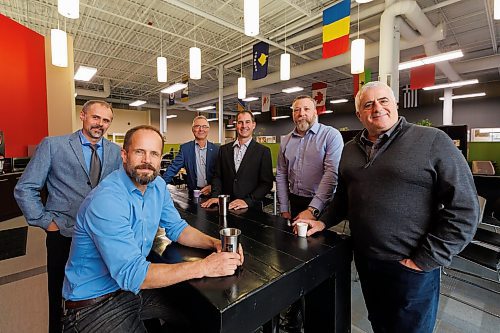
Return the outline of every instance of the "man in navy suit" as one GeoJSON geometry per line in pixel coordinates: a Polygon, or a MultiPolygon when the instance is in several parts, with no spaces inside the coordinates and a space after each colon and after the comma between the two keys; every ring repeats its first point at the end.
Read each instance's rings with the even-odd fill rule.
{"type": "Polygon", "coordinates": [[[202,116],[198,116],[194,118],[192,125],[192,130],[195,140],[182,144],[179,152],[172,163],[163,175],[163,179],[168,184],[181,168],[185,168],[187,172],[187,185],[190,193],[199,188],[201,195],[210,195],[211,191],[211,187],[210,183],[213,176],[219,147],[207,140],[210,127],[206,117],[202,116]]]}
{"type": "Polygon", "coordinates": [[[47,263],[49,307],[49,332],[61,332],[61,316],[62,288],[65,265],[68,258],[77,211],[86,196],[97,184],[101,180],[114,170],[118,169],[122,162],[119,146],[103,138],[113,119],[113,112],[111,106],[104,101],[92,100],[85,103],[80,114],[80,118],[83,123],[82,129],[70,135],[47,137],[39,144],[35,153],[17,184],[14,191],[15,198],[27,221],[30,225],[40,227],[46,231],[47,263]],[[45,186],[48,193],[46,204],[42,202],[40,193],[45,186]]]}
{"type": "Polygon", "coordinates": [[[249,111],[243,111],[238,113],[237,118],[237,139],[233,142],[223,145],[220,149],[214,176],[212,182],[212,197],[200,205],[205,208],[218,203],[218,195],[223,194],[230,195],[229,209],[243,209],[249,207],[257,209],[262,209],[262,201],[265,196],[272,189],[274,177],[272,170],[272,162],[270,149],[252,139],[253,132],[256,126],[256,124],[253,114],[249,111]]]}

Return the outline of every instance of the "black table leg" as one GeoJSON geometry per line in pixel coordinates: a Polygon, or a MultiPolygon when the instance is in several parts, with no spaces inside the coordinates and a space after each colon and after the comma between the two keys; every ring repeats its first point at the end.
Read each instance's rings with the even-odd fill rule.
{"type": "Polygon", "coordinates": [[[279,321],[280,317],[279,314],[275,316],[269,321],[263,325],[263,333],[278,333],[279,331],[278,326],[279,328],[279,321]]]}

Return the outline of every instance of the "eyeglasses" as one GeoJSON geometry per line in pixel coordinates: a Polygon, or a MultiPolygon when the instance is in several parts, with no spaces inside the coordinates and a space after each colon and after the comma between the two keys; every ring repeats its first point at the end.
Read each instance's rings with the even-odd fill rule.
{"type": "Polygon", "coordinates": [[[204,125],[194,125],[192,128],[196,130],[197,130],[201,129],[206,130],[210,128],[210,126],[204,125]]]}

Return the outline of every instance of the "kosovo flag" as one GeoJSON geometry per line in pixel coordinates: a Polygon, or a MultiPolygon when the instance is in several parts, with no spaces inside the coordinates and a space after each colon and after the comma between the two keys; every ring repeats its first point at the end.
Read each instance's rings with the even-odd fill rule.
{"type": "Polygon", "coordinates": [[[264,42],[259,42],[253,46],[253,80],[258,80],[263,78],[267,76],[268,65],[269,49],[269,44],[264,42]]]}

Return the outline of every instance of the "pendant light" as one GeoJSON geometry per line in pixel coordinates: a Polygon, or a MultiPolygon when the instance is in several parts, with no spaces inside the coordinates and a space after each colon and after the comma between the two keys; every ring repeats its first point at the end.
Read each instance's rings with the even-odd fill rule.
{"type": "Polygon", "coordinates": [[[161,48],[160,57],[157,57],[157,78],[158,82],[167,82],[167,58],[162,56],[162,36],[161,38],[161,48]]]}
{"type": "Polygon", "coordinates": [[[57,29],[51,29],[51,61],[52,65],[59,67],[68,67],[68,60],[67,35],[65,31],[59,29],[59,23],[57,29]]]}
{"type": "Polygon", "coordinates": [[[246,98],[246,79],[243,75],[242,66],[242,38],[240,38],[240,72],[241,76],[238,79],[238,99],[242,99],[246,98]]]}
{"type": "Polygon", "coordinates": [[[494,0],[494,19],[496,20],[500,20],[500,0],[494,0]]]}
{"type": "Polygon", "coordinates": [[[285,80],[289,80],[290,78],[290,55],[287,51],[287,18],[286,13],[287,15],[286,8],[285,9],[285,53],[280,55],[280,80],[284,81],[285,80]]]}
{"type": "Polygon", "coordinates": [[[365,45],[365,40],[359,38],[359,2],[358,4],[358,38],[351,42],[351,74],[359,74],[364,72],[365,45]]]}
{"type": "Polygon", "coordinates": [[[244,0],[244,31],[245,35],[251,37],[255,36],[259,34],[259,6],[260,8],[259,0],[244,0]]]}
{"type": "Polygon", "coordinates": [[[68,18],[74,19],[78,19],[79,17],[79,0],[58,0],[58,12],[62,15],[68,18]]]}
{"type": "MultiPolygon", "coordinates": [[[[196,47],[196,36],[195,15],[193,11],[193,24],[194,40],[195,46],[190,48],[189,51],[189,63],[190,75],[190,79],[197,80],[201,79],[201,52],[200,48],[196,47]]],[[[195,7],[195,2],[194,5],[195,7]]]]}

